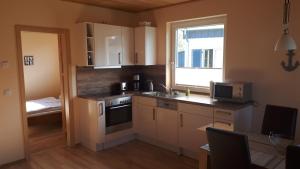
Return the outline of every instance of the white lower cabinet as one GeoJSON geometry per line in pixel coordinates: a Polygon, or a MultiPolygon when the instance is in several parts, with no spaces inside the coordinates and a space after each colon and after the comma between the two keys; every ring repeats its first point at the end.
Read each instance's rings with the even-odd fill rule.
{"type": "Polygon", "coordinates": [[[79,121],[79,125],[77,126],[76,127],[78,132],[77,135],[77,142],[79,142],[84,146],[88,148],[93,151],[98,151],[103,149],[103,145],[105,141],[105,118],[104,107],[105,103],[104,102],[85,99],[79,98],[75,98],[74,101],[74,113],[77,117],[79,121]]]}
{"type": "Polygon", "coordinates": [[[134,96],[134,125],[136,133],[144,138],[141,140],[158,145],[173,151],[177,151],[181,148],[181,153],[196,159],[201,146],[208,143],[205,129],[208,127],[212,127],[234,131],[247,131],[251,128],[252,114],[252,106],[250,105],[236,110],[228,109],[222,109],[207,105],[203,105],[177,102],[174,110],[158,107],[157,99],[153,98],[138,96],[134,96]],[[145,138],[150,140],[144,140],[145,138]]]}
{"type": "Polygon", "coordinates": [[[136,109],[133,113],[134,128],[137,134],[138,134],[147,138],[156,138],[156,114],[155,109],[156,103],[156,99],[150,98],[141,97],[135,96],[134,99],[134,104],[136,104],[137,105],[133,105],[136,109]]]}
{"type": "Polygon", "coordinates": [[[166,109],[160,108],[156,108],[157,118],[157,138],[160,142],[173,146],[178,146],[178,112],[173,110],[166,109]]]}
{"type": "Polygon", "coordinates": [[[136,115],[137,120],[136,121],[136,129],[137,133],[148,138],[155,138],[156,136],[156,120],[155,108],[151,106],[142,104],[139,104],[138,107],[138,112],[136,115]]]}
{"type": "Polygon", "coordinates": [[[194,153],[198,152],[200,148],[199,147],[203,145],[208,143],[207,141],[206,132],[204,131],[199,130],[199,128],[204,127],[213,123],[213,109],[212,107],[196,105],[180,103],[178,104],[179,118],[179,146],[183,149],[188,151],[192,153],[194,153]]]}
{"type": "Polygon", "coordinates": [[[210,124],[214,122],[212,117],[207,117],[196,114],[190,113],[180,112],[179,115],[180,120],[179,135],[179,143],[180,147],[189,151],[193,152],[197,152],[200,150],[200,146],[207,144],[207,140],[206,133],[199,130],[197,129],[199,128],[210,124]]]}

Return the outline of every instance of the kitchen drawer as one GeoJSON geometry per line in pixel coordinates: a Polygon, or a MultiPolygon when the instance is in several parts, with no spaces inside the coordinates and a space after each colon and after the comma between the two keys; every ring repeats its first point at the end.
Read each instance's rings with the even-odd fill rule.
{"type": "Polygon", "coordinates": [[[215,110],[214,108],[214,118],[219,119],[221,119],[232,122],[234,119],[234,112],[229,110],[220,109],[216,108],[215,110]]]}
{"type": "Polygon", "coordinates": [[[156,107],[157,106],[157,102],[156,99],[147,97],[143,97],[139,96],[138,99],[138,104],[140,104],[156,107]]]}
{"type": "Polygon", "coordinates": [[[234,123],[232,121],[228,121],[223,119],[214,118],[214,120],[213,127],[218,129],[230,131],[234,131],[234,123]]]}
{"type": "Polygon", "coordinates": [[[190,104],[180,103],[178,105],[178,111],[181,112],[196,114],[208,117],[213,117],[213,107],[203,106],[190,104]]]}

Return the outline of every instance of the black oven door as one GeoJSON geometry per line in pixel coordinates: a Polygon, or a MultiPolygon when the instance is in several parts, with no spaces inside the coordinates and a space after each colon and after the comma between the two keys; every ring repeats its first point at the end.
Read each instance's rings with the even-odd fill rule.
{"type": "Polygon", "coordinates": [[[123,105],[107,107],[105,109],[106,129],[106,132],[107,134],[118,131],[133,127],[132,126],[132,104],[125,104],[127,105],[123,105]]]}

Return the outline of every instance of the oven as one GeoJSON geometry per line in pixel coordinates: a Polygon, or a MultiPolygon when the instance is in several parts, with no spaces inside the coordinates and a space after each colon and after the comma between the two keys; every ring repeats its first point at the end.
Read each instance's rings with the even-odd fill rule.
{"type": "Polygon", "coordinates": [[[110,134],[116,132],[132,128],[132,100],[131,96],[129,97],[123,97],[111,99],[105,101],[105,114],[106,130],[106,134],[110,134]]]}

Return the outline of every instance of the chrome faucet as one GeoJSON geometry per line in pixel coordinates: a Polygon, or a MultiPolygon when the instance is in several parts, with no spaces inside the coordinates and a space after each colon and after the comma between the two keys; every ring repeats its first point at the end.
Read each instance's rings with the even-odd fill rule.
{"type": "Polygon", "coordinates": [[[171,87],[169,88],[165,86],[165,85],[161,83],[160,86],[164,88],[166,93],[172,95],[173,91],[173,89],[171,87]]]}

